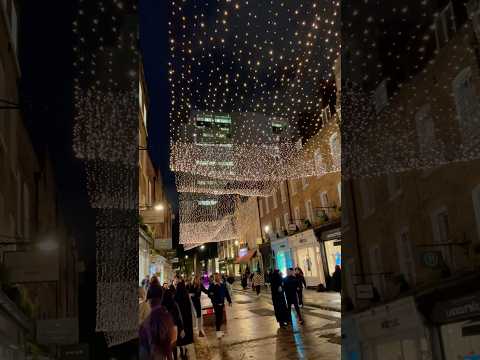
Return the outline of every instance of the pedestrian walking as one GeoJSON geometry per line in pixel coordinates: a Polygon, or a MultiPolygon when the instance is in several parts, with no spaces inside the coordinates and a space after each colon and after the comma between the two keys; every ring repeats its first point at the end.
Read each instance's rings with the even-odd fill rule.
{"type": "Polygon", "coordinates": [[[276,319],[279,324],[282,328],[286,327],[291,321],[291,314],[287,306],[283,285],[283,280],[279,270],[275,269],[273,273],[270,274],[270,282],[271,286],[272,302],[274,309],[276,319]]]}
{"type": "Polygon", "coordinates": [[[193,331],[192,312],[192,308],[190,298],[184,281],[180,281],[177,285],[176,292],[174,298],[180,310],[181,315],[183,320],[183,328],[185,336],[177,340],[177,345],[180,349],[181,359],[188,359],[187,348],[186,346],[193,343],[193,331]]]}
{"type": "Polygon", "coordinates": [[[177,344],[179,340],[185,337],[184,325],[182,315],[178,305],[174,299],[174,293],[169,289],[164,292],[162,299],[162,306],[165,307],[172,317],[178,333],[176,342],[172,348],[173,358],[175,360],[177,360],[178,356],[177,349],[177,344]]]}
{"type": "Polygon", "coordinates": [[[141,285],[145,290],[149,290],[148,289],[150,282],[150,277],[151,276],[147,275],[142,279],[141,284],[141,285]]]}
{"type": "Polygon", "coordinates": [[[248,285],[248,275],[245,273],[242,274],[241,283],[243,290],[246,290],[248,285]]]}
{"type": "Polygon", "coordinates": [[[232,303],[231,298],[225,285],[221,280],[220,274],[215,273],[214,278],[214,282],[209,286],[208,290],[208,294],[211,300],[214,309],[216,329],[216,334],[217,338],[221,338],[224,334],[221,330],[221,326],[223,321],[223,313],[224,311],[225,297],[231,307],[232,303]]]}
{"type": "Polygon", "coordinates": [[[338,264],[337,266],[336,264],[334,273],[332,275],[332,290],[338,292],[342,291],[341,290],[341,268],[338,264]]]}
{"type": "Polygon", "coordinates": [[[298,290],[300,286],[298,279],[295,276],[293,268],[289,268],[288,275],[284,281],[284,288],[287,302],[287,306],[290,312],[292,304],[293,305],[297,314],[300,324],[304,323],[302,315],[299,307],[298,300],[298,290]]]}
{"type": "Polygon", "coordinates": [[[139,332],[139,356],[140,360],[173,360],[173,347],[177,337],[177,330],[172,317],[164,307],[160,305],[153,308],[149,315],[141,325],[139,332]]]}
{"type": "Polygon", "coordinates": [[[264,278],[259,269],[258,271],[254,274],[252,281],[252,288],[256,290],[257,296],[259,296],[261,287],[262,286],[264,285],[264,278]]]}
{"type": "Polygon", "coordinates": [[[302,270],[300,267],[296,267],[295,270],[295,276],[299,282],[298,297],[299,307],[300,305],[303,309],[303,288],[307,288],[306,283],[303,271],[302,270]]]}
{"type": "Polygon", "coordinates": [[[203,292],[208,295],[208,292],[203,285],[199,276],[195,276],[192,284],[189,289],[192,301],[196,314],[197,328],[199,331],[199,337],[204,337],[205,333],[203,327],[203,320],[201,306],[201,293],[203,292]]]}
{"type": "Polygon", "coordinates": [[[150,305],[146,298],[146,292],[144,287],[139,287],[138,291],[139,309],[139,327],[143,323],[150,313],[151,311],[150,305]]]}

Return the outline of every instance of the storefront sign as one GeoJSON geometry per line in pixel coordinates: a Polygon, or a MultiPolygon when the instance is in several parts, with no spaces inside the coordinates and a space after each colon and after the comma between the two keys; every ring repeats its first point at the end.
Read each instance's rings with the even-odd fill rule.
{"type": "Polygon", "coordinates": [[[372,284],[359,284],[355,285],[356,294],[356,298],[358,299],[367,300],[371,299],[374,297],[373,288],[372,284]]]}
{"type": "Polygon", "coordinates": [[[164,211],[150,210],[145,210],[141,212],[141,215],[144,223],[147,224],[156,224],[163,223],[164,221],[164,211]]]}
{"type": "Polygon", "coordinates": [[[80,344],[76,345],[66,346],[61,347],[61,359],[68,360],[88,360],[90,359],[89,354],[89,345],[87,344],[80,344]]]}
{"type": "Polygon", "coordinates": [[[243,256],[247,255],[248,251],[248,248],[243,248],[239,249],[239,257],[243,257],[243,256]]]}
{"type": "Polygon", "coordinates": [[[172,238],[156,238],[154,241],[154,245],[155,249],[160,250],[168,250],[172,249],[172,238]]]}
{"type": "Polygon", "coordinates": [[[428,252],[423,252],[421,255],[421,263],[425,266],[431,268],[435,268],[439,266],[441,257],[442,257],[442,253],[439,251],[426,251],[428,252]]]}
{"type": "Polygon", "coordinates": [[[314,245],[316,242],[316,237],[313,231],[314,230],[308,230],[301,233],[293,235],[288,238],[289,244],[291,248],[303,246],[314,245]]]}
{"type": "Polygon", "coordinates": [[[54,251],[46,253],[41,253],[38,251],[20,252],[14,251],[16,252],[4,252],[4,263],[9,272],[9,280],[13,283],[23,283],[46,282],[54,282],[59,280],[59,260],[58,251],[54,251]]]}
{"type": "Polygon", "coordinates": [[[412,297],[408,297],[382,306],[376,307],[354,316],[355,321],[358,325],[358,333],[363,341],[381,337],[387,337],[410,330],[417,332],[423,327],[414,301],[412,297]]]}
{"type": "Polygon", "coordinates": [[[288,230],[291,231],[295,231],[297,229],[297,225],[295,224],[289,224],[288,226],[288,230]]]}
{"type": "Polygon", "coordinates": [[[464,319],[468,319],[480,315],[480,293],[476,293],[476,294],[458,299],[439,303],[434,307],[433,313],[433,317],[436,322],[443,323],[463,320],[464,319]]]}
{"type": "Polygon", "coordinates": [[[40,344],[49,345],[69,345],[78,343],[79,335],[79,329],[78,318],[65,318],[63,319],[57,319],[37,320],[37,340],[40,344]]]}

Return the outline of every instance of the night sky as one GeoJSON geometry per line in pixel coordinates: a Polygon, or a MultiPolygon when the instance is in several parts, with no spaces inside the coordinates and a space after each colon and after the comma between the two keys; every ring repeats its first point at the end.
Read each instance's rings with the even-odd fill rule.
{"type": "Polygon", "coordinates": [[[142,0],[139,7],[140,23],[140,46],[143,57],[144,69],[150,101],[148,115],[148,127],[150,155],[154,163],[161,171],[167,191],[168,197],[175,209],[177,209],[177,198],[174,175],[169,169],[169,124],[170,94],[167,75],[169,55],[168,50],[168,15],[169,1],[142,0]]]}

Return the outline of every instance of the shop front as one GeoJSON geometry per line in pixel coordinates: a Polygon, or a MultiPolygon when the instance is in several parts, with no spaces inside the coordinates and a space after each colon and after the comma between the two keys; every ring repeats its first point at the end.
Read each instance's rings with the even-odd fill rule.
{"type": "Polygon", "coordinates": [[[424,319],[417,310],[416,304],[414,298],[410,296],[384,305],[373,308],[359,314],[353,315],[353,318],[357,327],[358,339],[361,349],[361,358],[372,360],[429,360],[434,359],[431,348],[431,341],[430,330],[426,325],[424,319]]]}
{"type": "Polygon", "coordinates": [[[293,268],[294,266],[291,252],[289,246],[288,242],[288,238],[281,238],[271,242],[272,256],[274,260],[275,268],[279,269],[282,274],[282,276],[286,276],[288,268],[293,268]]]}
{"type": "Polygon", "coordinates": [[[320,284],[325,284],[325,277],[323,271],[323,264],[319,244],[312,228],[311,229],[288,237],[288,245],[291,250],[294,267],[299,266],[303,271],[307,285],[308,287],[316,287],[320,284]]]}
{"type": "Polygon", "coordinates": [[[150,249],[151,247],[146,234],[140,229],[139,238],[139,244],[138,248],[139,254],[139,270],[138,274],[139,278],[139,284],[145,277],[145,276],[150,274],[150,249]]]}
{"type": "Polygon", "coordinates": [[[157,276],[161,284],[165,282],[169,282],[173,277],[172,268],[170,263],[163,256],[157,255],[152,257],[151,261],[150,270],[150,275],[153,276],[153,275],[157,276]]]}
{"type": "Polygon", "coordinates": [[[438,327],[442,344],[441,348],[443,352],[442,359],[480,359],[480,291],[472,294],[448,301],[439,302],[434,306],[432,319],[438,327]]]}
{"type": "Polygon", "coordinates": [[[238,271],[238,274],[243,274],[248,266],[250,271],[251,272],[257,269],[253,267],[257,262],[258,264],[258,258],[256,257],[257,253],[257,249],[250,250],[247,248],[243,248],[239,249],[239,251],[238,256],[235,261],[235,262],[238,267],[236,266],[236,271],[238,271]]]}
{"type": "Polygon", "coordinates": [[[320,239],[321,241],[321,251],[323,256],[323,260],[324,270],[326,274],[332,275],[334,273],[336,265],[341,266],[341,228],[337,228],[328,231],[322,232],[320,239]]]}

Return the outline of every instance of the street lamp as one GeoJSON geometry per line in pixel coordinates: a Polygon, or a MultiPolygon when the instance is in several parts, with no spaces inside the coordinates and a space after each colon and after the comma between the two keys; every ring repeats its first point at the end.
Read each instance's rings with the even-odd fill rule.
{"type": "Polygon", "coordinates": [[[237,246],[239,245],[239,241],[237,240],[236,239],[234,243],[236,247],[237,246]]]}
{"type": "Polygon", "coordinates": [[[267,225],[264,227],[265,233],[268,233],[270,229],[268,225],[267,225]]]}
{"type": "Polygon", "coordinates": [[[189,258],[188,255],[185,255],[185,259],[188,259],[189,258]]]}
{"type": "Polygon", "coordinates": [[[163,211],[164,209],[164,205],[161,203],[157,203],[154,207],[155,210],[158,211],[163,211]]]}
{"type": "Polygon", "coordinates": [[[48,240],[41,242],[40,242],[36,244],[38,249],[39,249],[46,252],[50,252],[58,249],[59,245],[58,242],[57,242],[52,239],[48,239],[48,240]]]}
{"type": "Polygon", "coordinates": [[[201,245],[200,248],[202,250],[206,249],[205,248],[205,245],[201,245]]]}

